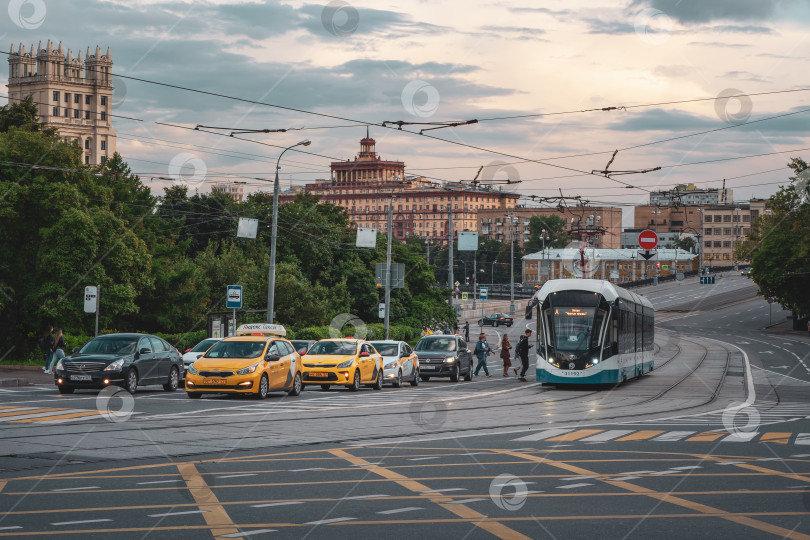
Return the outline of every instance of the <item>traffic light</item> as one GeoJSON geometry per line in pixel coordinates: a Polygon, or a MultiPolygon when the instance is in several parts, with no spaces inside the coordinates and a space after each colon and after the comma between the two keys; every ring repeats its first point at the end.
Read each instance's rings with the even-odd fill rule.
{"type": "Polygon", "coordinates": [[[659,269],[659,271],[661,267],[661,263],[659,262],[658,262],[656,264],[656,269],[659,269]]]}

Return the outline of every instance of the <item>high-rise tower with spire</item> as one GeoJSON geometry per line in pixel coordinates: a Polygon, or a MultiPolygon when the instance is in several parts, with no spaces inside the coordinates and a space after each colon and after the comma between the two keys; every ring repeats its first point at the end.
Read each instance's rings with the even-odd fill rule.
{"type": "Polygon", "coordinates": [[[76,58],[69,49],[66,54],[61,43],[55,49],[50,39],[44,48],[40,42],[36,50],[32,44],[28,51],[22,43],[17,50],[12,43],[9,56],[9,80],[8,87],[9,103],[14,104],[31,95],[37,107],[40,120],[50,127],[55,128],[60,136],[67,140],[76,141],[83,150],[83,161],[87,164],[101,164],[116,151],[116,133],[111,124],[112,96],[113,88],[111,80],[112,61],[109,47],[104,55],[98,45],[92,55],[89,46],[83,61],[81,51],[76,58]]]}

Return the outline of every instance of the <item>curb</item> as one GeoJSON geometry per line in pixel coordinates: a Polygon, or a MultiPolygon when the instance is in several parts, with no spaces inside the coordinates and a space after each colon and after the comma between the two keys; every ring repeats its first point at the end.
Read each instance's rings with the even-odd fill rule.
{"type": "Polygon", "coordinates": [[[29,380],[21,378],[0,378],[0,387],[11,387],[30,386],[29,380]]]}
{"type": "Polygon", "coordinates": [[[10,370],[19,371],[42,371],[42,365],[18,365],[4,364],[0,366],[0,374],[4,371],[12,371],[10,370]]]}

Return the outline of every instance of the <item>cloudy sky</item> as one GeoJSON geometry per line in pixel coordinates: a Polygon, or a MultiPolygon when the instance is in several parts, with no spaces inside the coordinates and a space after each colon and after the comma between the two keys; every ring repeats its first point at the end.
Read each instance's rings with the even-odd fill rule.
{"type": "MultiPolygon", "coordinates": [[[[11,0],[0,30],[5,45],[53,40],[76,52],[98,45],[112,50],[116,86],[114,127],[119,131],[118,150],[144,180],[178,172],[203,192],[216,180],[246,180],[254,191],[270,186],[253,178],[271,178],[280,149],[308,137],[313,155],[286,152],[280,169],[284,186],[327,176],[331,160],[353,159],[368,122],[382,158],[405,161],[408,171],[441,181],[470,180],[483,165],[483,177],[521,179],[509,187],[524,195],[580,195],[598,204],[637,204],[649,200],[648,191],[691,182],[701,187],[720,187],[724,178],[738,200],[771,195],[787,178],[786,162],[792,156],[810,158],[810,93],[808,80],[810,0],[653,0],[541,2],[413,1],[331,2],[11,0]],[[302,129],[280,133],[238,135],[253,142],[164,125],[191,126],[198,124],[239,129],[302,129]],[[607,178],[589,173],[603,169],[616,149],[611,171],[661,170],[607,178]],[[426,131],[421,123],[461,122],[474,119],[479,123],[426,131]],[[418,123],[383,128],[383,121],[418,123]],[[741,94],[765,94],[718,99],[741,94]]],[[[166,182],[154,179],[151,187],[159,193],[166,182]]]]}

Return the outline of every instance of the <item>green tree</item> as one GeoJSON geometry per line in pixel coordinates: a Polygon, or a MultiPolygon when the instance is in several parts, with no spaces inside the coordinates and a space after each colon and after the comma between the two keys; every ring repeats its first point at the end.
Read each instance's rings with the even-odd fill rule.
{"type": "Polygon", "coordinates": [[[810,315],[810,289],[807,285],[810,272],[810,205],[798,188],[807,188],[797,176],[808,169],[807,162],[794,157],[787,166],[795,173],[790,178],[793,184],[781,188],[767,203],[768,212],[758,217],[752,225],[751,233],[737,249],[737,258],[743,260],[750,257],[752,261],[752,276],[764,296],[772,296],[781,304],[803,317],[810,315]]]}
{"type": "MultiPolygon", "coordinates": [[[[11,128],[16,128],[28,131],[39,131],[43,128],[38,118],[37,107],[32,96],[28,95],[20,102],[0,108],[0,133],[8,132],[11,128]]],[[[49,133],[54,134],[53,130],[48,130],[49,133]]]]}
{"type": "Polygon", "coordinates": [[[571,237],[566,232],[566,220],[556,215],[541,216],[537,215],[530,218],[529,227],[529,239],[526,245],[526,252],[531,253],[538,252],[545,246],[546,249],[551,248],[563,248],[571,241],[571,237]],[[544,237],[549,239],[544,241],[544,237]]]}

